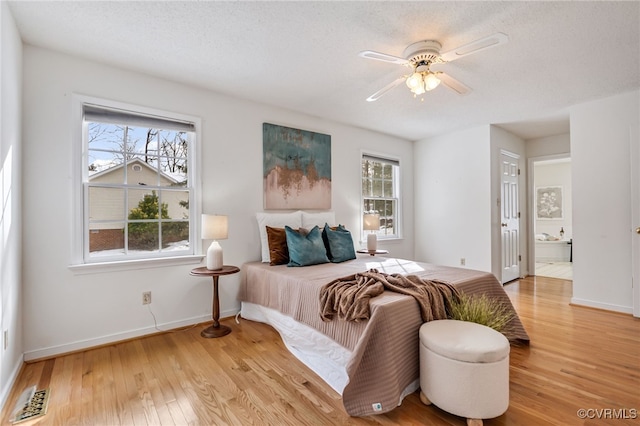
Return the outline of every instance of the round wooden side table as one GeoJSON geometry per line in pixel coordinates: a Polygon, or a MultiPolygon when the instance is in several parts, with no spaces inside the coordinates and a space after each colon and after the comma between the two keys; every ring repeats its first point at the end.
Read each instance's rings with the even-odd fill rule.
{"type": "Polygon", "coordinates": [[[212,309],[213,325],[201,331],[201,336],[207,338],[217,338],[228,334],[231,332],[231,328],[219,323],[220,310],[219,305],[218,282],[219,277],[223,275],[227,275],[236,273],[240,271],[238,267],[230,265],[224,265],[220,270],[209,270],[205,267],[199,267],[191,270],[190,275],[195,276],[208,276],[213,278],[213,296],[212,309]]]}

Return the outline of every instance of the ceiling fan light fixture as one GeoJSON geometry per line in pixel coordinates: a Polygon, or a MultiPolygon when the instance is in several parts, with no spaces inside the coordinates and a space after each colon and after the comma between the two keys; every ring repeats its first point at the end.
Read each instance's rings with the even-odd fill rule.
{"type": "Polygon", "coordinates": [[[496,33],[489,36],[458,47],[447,52],[441,53],[441,44],[435,40],[424,40],[411,44],[404,50],[403,57],[372,51],[363,51],[359,53],[360,57],[412,67],[413,72],[409,75],[403,75],[372,95],[368,97],[366,101],[374,101],[394,87],[401,85],[403,81],[414,95],[416,97],[434,89],[443,82],[446,87],[461,95],[469,93],[472,89],[458,81],[449,75],[440,71],[430,72],[430,66],[434,64],[443,64],[508,42],[508,36],[503,33],[496,33]]]}
{"type": "Polygon", "coordinates": [[[429,72],[425,75],[424,80],[425,86],[425,90],[428,91],[435,89],[440,84],[441,80],[434,73],[430,72],[429,72]]]}
{"type": "Polygon", "coordinates": [[[423,86],[423,78],[422,74],[418,72],[415,72],[409,76],[406,81],[406,83],[407,87],[413,91],[423,86]]]}
{"type": "Polygon", "coordinates": [[[415,95],[420,95],[425,93],[426,92],[424,84],[421,84],[420,86],[416,88],[411,90],[411,92],[415,95]]]}

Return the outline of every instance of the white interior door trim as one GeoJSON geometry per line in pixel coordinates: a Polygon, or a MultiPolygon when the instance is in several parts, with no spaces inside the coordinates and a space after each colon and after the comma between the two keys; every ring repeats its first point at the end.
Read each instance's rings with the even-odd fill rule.
{"type": "Polygon", "coordinates": [[[630,148],[631,208],[631,235],[630,239],[632,256],[632,278],[633,316],[640,317],[640,235],[635,230],[640,227],[640,127],[631,126],[630,131],[630,148]]]}
{"type": "MultiPolygon", "coordinates": [[[[535,208],[535,178],[534,167],[535,163],[552,160],[571,158],[571,153],[563,153],[559,154],[549,155],[528,158],[527,169],[527,242],[528,266],[529,268],[528,275],[535,275],[536,256],[535,249],[535,208]]],[[[572,202],[572,200],[568,200],[568,202],[572,202]]]]}

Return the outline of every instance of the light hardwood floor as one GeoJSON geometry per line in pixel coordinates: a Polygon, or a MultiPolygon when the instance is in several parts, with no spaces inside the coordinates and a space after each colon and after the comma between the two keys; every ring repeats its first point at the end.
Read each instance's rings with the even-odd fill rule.
{"type": "Polygon", "coordinates": [[[539,277],[545,277],[558,278],[568,280],[573,280],[573,267],[571,262],[536,262],[535,267],[535,275],[539,277]]]}
{"type": "MultiPolygon", "coordinates": [[[[202,326],[183,331],[161,334],[28,364],[23,368],[0,419],[5,426],[18,395],[29,385],[52,389],[46,416],[21,424],[60,425],[188,425],[465,425],[464,419],[446,413],[435,407],[421,404],[417,393],[407,396],[401,406],[386,414],[362,418],[352,418],[345,414],[339,396],[286,350],[277,333],[270,326],[244,320],[238,325],[230,318],[224,322],[233,329],[230,335],[216,339],[202,339],[199,334],[202,326]]],[[[506,413],[497,418],[485,421],[485,425],[640,425],[640,321],[630,316],[569,305],[572,282],[553,278],[529,277],[504,286],[531,337],[530,346],[512,346],[510,358],[510,406],[506,413]],[[577,415],[580,409],[586,410],[591,419],[582,419],[577,415]]]]}

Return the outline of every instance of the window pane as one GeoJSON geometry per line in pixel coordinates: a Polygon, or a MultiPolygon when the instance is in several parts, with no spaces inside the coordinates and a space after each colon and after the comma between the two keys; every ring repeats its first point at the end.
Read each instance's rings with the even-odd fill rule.
{"type": "Polygon", "coordinates": [[[157,157],[153,156],[135,155],[130,158],[127,162],[127,182],[129,185],[152,186],[157,186],[159,181],[158,176],[157,164],[158,160],[157,157]]]}
{"type": "Polygon", "coordinates": [[[150,128],[124,126],[127,136],[127,152],[131,153],[157,156],[159,153],[158,149],[159,147],[158,138],[159,130],[150,128]]]}
{"type": "Polygon", "coordinates": [[[111,152],[92,150],[88,150],[88,174],[90,182],[103,183],[112,183],[121,184],[125,182],[124,174],[124,170],[122,167],[123,159],[121,154],[111,152]]]}
{"type": "Polygon", "coordinates": [[[159,180],[160,182],[160,186],[177,187],[186,187],[188,183],[187,172],[186,159],[180,158],[170,158],[162,157],[159,159],[161,166],[161,170],[159,180]]]}
{"type": "Polygon", "coordinates": [[[110,222],[108,223],[101,223],[91,225],[89,233],[89,249],[91,257],[106,256],[110,256],[120,254],[124,254],[124,222],[110,222]]]}
{"type": "Polygon", "coordinates": [[[170,222],[162,222],[162,251],[170,251],[187,250],[189,247],[189,223],[185,221],[174,221],[170,222]]]}
{"type": "Polygon", "coordinates": [[[107,150],[120,152],[124,152],[124,144],[125,130],[124,126],[111,124],[88,122],[88,148],[93,149],[107,150]]]}
{"type": "Polygon", "coordinates": [[[165,190],[160,193],[161,203],[167,205],[167,217],[163,217],[163,219],[189,219],[189,191],[171,191],[165,190]]]}
{"type": "Polygon", "coordinates": [[[372,212],[373,208],[373,201],[368,199],[366,199],[364,200],[363,211],[364,213],[368,213],[372,212]]]}
{"type": "Polygon", "coordinates": [[[378,179],[374,179],[372,182],[372,193],[371,195],[375,197],[382,197],[383,195],[383,188],[382,181],[378,179]]]}
{"type": "Polygon", "coordinates": [[[89,214],[90,228],[93,229],[96,222],[105,221],[123,221],[125,218],[125,193],[123,189],[117,188],[111,188],[89,187],[89,214]]]}
{"type": "Polygon", "coordinates": [[[392,179],[393,175],[393,166],[389,164],[385,164],[383,167],[383,177],[386,179],[392,179]]]}
{"type": "MultiPolygon", "coordinates": [[[[156,190],[136,189],[128,189],[128,203],[129,210],[128,215],[128,219],[132,220],[136,220],[159,219],[159,198],[156,190]]],[[[161,209],[164,217],[167,213],[167,206],[163,205],[161,209]]]]}
{"type": "Polygon", "coordinates": [[[160,186],[185,187],[188,185],[187,170],[187,160],[183,158],[171,158],[161,157],[159,160],[161,164],[160,186]]]}
{"type": "Polygon", "coordinates": [[[128,225],[128,248],[130,252],[151,251],[159,251],[159,222],[130,222],[128,225]]]}
{"type": "Polygon", "coordinates": [[[386,197],[393,197],[393,182],[388,180],[385,180],[383,183],[384,191],[383,196],[386,197]]]}
{"type": "Polygon", "coordinates": [[[396,234],[395,229],[395,225],[394,221],[395,215],[395,202],[391,200],[386,200],[384,208],[384,214],[381,214],[381,232],[385,235],[392,235],[396,234]]]}
{"type": "Polygon", "coordinates": [[[383,166],[382,163],[376,162],[372,162],[373,164],[373,178],[378,178],[378,179],[382,177],[382,170],[383,166]]]}
{"type": "Polygon", "coordinates": [[[188,136],[186,132],[170,131],[161,131],[159,137],[160,148],[159,149],[159,154],[169,159],[179,159],[179,161],[174,161],[167,164],[163,171],[174,173],[180,171],[186,172],[186,159],[188,156],[188,136]]]}
{"type": "Polygon", "coordinates": [[[384,205],[385,201],[383,200],[374,200],[373,203],[373,209],[375,212],[376,213],[382,216],[384,213],[384,205]]]}

